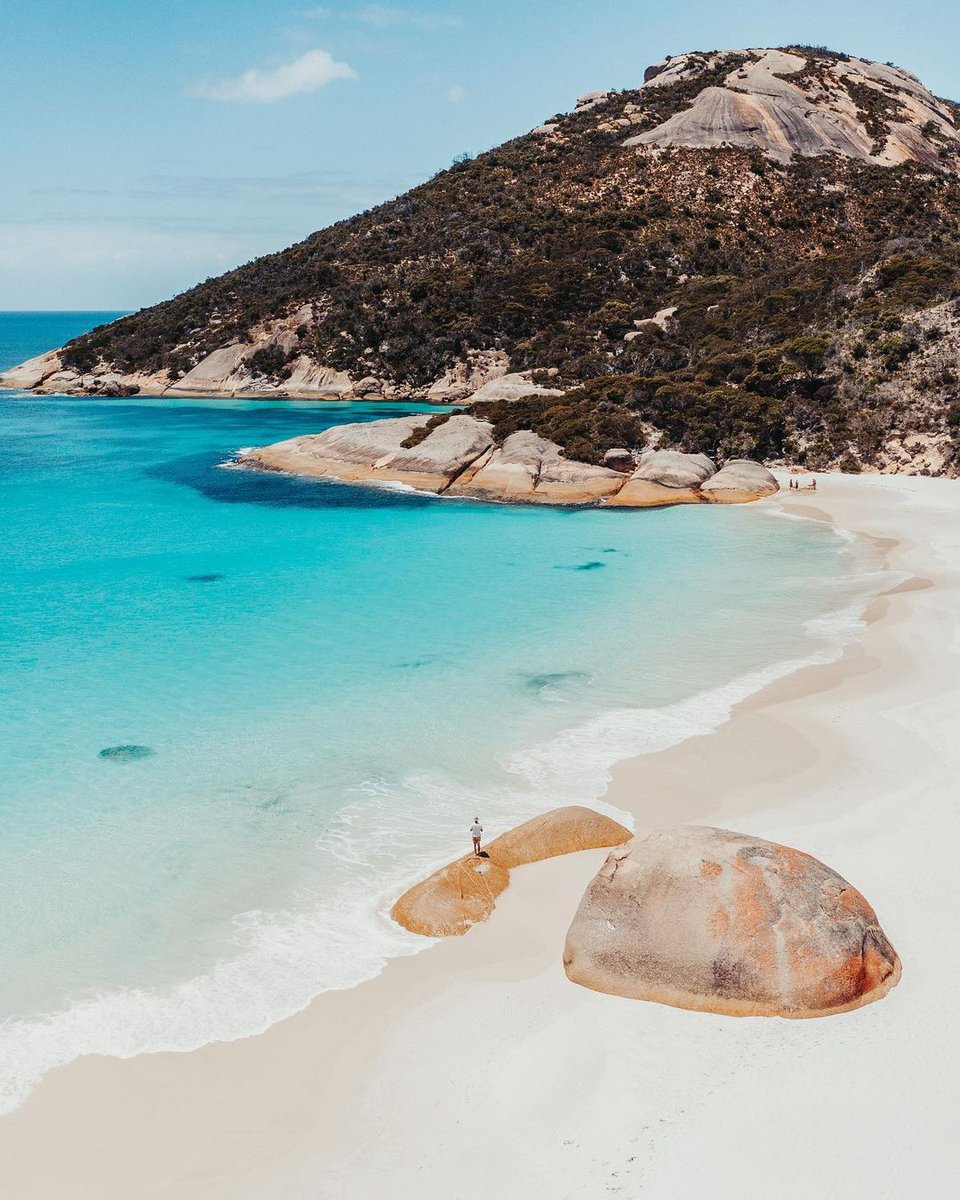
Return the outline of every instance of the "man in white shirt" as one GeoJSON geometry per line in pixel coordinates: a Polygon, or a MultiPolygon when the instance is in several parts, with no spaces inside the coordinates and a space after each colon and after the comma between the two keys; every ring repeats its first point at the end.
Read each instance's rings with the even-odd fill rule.
{"type": "Polygon", "coordinates": [[[474,822],[470,830],[473,842],[474,855],[480,856],[480,851],[481,839],[483,832],[483,828],[479,822],[479,818],[475,817],[474,822]]]}

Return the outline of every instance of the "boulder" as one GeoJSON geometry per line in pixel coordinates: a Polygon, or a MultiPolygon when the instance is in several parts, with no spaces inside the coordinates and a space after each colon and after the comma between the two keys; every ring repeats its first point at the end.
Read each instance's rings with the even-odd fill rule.
{"type": "Polygon", "coordinates": [[[505,869],[577,851],[620,845],[630,840],[632,833],[622,825],[605,815],[582,806],[568,806],[536,817],[501,835],[488,844],[486,848],[491,860],[505,869]]]}
{"type": "Polygon", "coordinates": [[[307,396],[321,400],[350,400],[353,395],[353,387],[351,379],[347,373],[318,365],[309,356],[301,355],[291,363],[291,373],[278,389],[285,395],[307,396]]]}
{"type": "Polygon", "coordinates": [[[236,343],[214,350],[170,387],[172,393],[233,393],[240,381],[247,377],[244,365],[247,358],[255,351],[255,346],[248,343],[236,343]]]}
{"type": "Polygon", "coordinates": [[[489,455],[476,461],[472,470],[465,473],[450,486],[446,494],[492,501],[557,504],[589,504],[618,490],[623,482],[623,473],[563,458],[559,446],[527,429],[508,436],[502,446],[492,449],[489,455]]]}
{"type": "Polygon", "coordinates": [[[427,393],[427,400],[436,403],[454,403],[466,399],[487,383],[505,376],[509,373],[509,357],[501,350],[472,350],[467,352],[465,358],[457,359],[447,371],[431,385],[427,393]]]}
{"type": "Polygon", "coordinates": [[[632,452],[626,448],[611,448],[604,453],[602,465],[606,468],[624,473],[632,473],[636,465],[632,452]]]}
{"type": "Polygon", "coordinates": [[[410,448],[399,447],[378,459],[374,465],[374,476],[379,479],[404,483],[423,490],[443,492],[459,475],[493,446],[492,425],[464,414],[456,414],[437,426],[417,446],[410,448]]]}
{"type": "Polygon", "coordinates": [[[509,886],[509,869],[528,863],[581,850],[620,845],[632,836],[626,828],[604,815],[580,806],[571,806],[538,816],[493,840],[486,848],[486,858],[467,855],[442,868],[404,893],[391,908],[391,917],[408,930],[425,936],[438,937],[462,935],[474,924],[487,918],[494,909],[497,897],[509,886]]]}
{"type": "Polygon", "coordinates": [[[404,447],[402,443],[431,419],[427,414],[412,416],[334,426],[317,435],[307,435],[246,452],[236,460],[242,465],[312,476],[334,478],[352,482],[400,482],[424,491],[441,492],[476,459],[492,447],[492,426],[466,415],[454,415],[435,428],[415,447],[404,447]]]}
{"type": "Polygon", "coordinates": [[[306,435],[246,451],[236,460],[242,465],[315,477],[330,477],[351,481],[361,481],[372,476],[376,461],[399,451],[402,442],[428,421],[429,417],[426,414],[333,426],[317,435],[306,435]]]}
{"type": "Polygon", "coordinates": [[[675,488],[630,477],[619,492],[604,501],[604,507],[649,508],[667,507],[684,504],[698,504],[703,502],[703,497],[698,488],[675,488]]]}
{"type": "Polygon", "coordinates": [[[771,472],[758,462],[745,460],[729,460],[718,472],[701,485],[701,496],[710,503],[745,503],[754,501],[776,493],[780,486],[771,472]]]}
{"type": "Polygon", "coordinates": [[[637,469],[618,494],[606,502],[609,507],[659,507],[671,505],[702,502],[701,485],[717,472],[715,465],[706,455],[695,455],[666,450],[653,450],[642,453],[637,469]]]}
{"type": "Polygon", "coordinates": [[[700,486],[708,479],[717,473],[716,465],[708,456],[701,454],[689,454],[668,450],[649,450],[641,455],[634,478],[673,488],[695,488],[700,486]]]}
{"type": "Polygon", "coordinates": [[[799,850],[741,834],[702,826],[649,831],[614,851],[588,887],[567,934],[563,963],[569,979],[594,990],[697,1010],[736,1016],[813,1017],[846,1011],[879,999],[899,981],[902,966],[866,899],[832,869],[799,850]]]}
{"type": "Polygon", "coordinates": [[[58,351],[52,351],[31,359],[19,365],[0,373],[0,388],[19,390],[27,390],[39,387],[44,381],[62,369],[62,364],[58,351]]]}
{"type": "Polygon", "coordinates": [[[485,920],[494,909],[497,898],[509,885],[509,872],[488,859],[476,856],[471,853],[444,867],[403,894],[391,908],[391,917],[410,932],[430,937],[461,936],[475,923],[485,920]]]}
{"type": "Polygon", "coordinates": [[[634,321],[635,330],[626,334],[623,340],[630,341],[642,335],[643,331],[651,327],[655,327],[665,332],[669,331],[674,321],[675,314],[678,310],[678,306],[670,306],[660,310],[651,318],[640,319],[634,321]]]}
{"type": "Polygon", "coordinates": [[[535,502],[553,504],[588,504],[600,501],[618,492],[624,484],[624,473],[564,458],[556,446],[554,451],[543,456],[534,494],[535,502]]]}
{"type": "Polygon", "coordinates": [[[471,403],[482,401],[514,401],[526,396],[534,395],[547,396],[562,396],[564,391],[536,384],[531,381],[529,372],[505,374],[489,380],[470,394],[464,402],[471,403]]]}

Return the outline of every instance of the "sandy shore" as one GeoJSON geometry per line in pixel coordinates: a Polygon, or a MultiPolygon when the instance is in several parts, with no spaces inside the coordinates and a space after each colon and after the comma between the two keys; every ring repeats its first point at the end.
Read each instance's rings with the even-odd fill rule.
{"type": "Polygon", "coordinates": [[[949,938],[955,906],[960,714],[960,483],[945,480],[821,477],[818,493],[783,494],[773,502],[888,541],[889,564],[911,577],[874,604],[862,636],[836,664],[802,670],[743,703],[720,731],[616,767],[607,798],[643,825],[681,821],[721,824],[802,847],[836,868],[867,895],[903,961],[903,981],[883,1002],[839,1017],[805,1022],[720,1018],[594,994],[566,982],[560,960],[564,932],[584,886],[605,855],[596,851],[519,869],[488,925],[389,966],[379,978],[347,992],[322,995],[304,1012],[245,1041],[124,1061],[88,1058],[51,1074],[18,1112],[0,1120],[0,1191],[19,1200],[266,1200],[394,1197],[577,1200],[614,1196],[691,1197],[937,1197],[955,1194],[953,1117],[960,1099],[960,1031],[952,1010],[960,975],[949,938]]]}

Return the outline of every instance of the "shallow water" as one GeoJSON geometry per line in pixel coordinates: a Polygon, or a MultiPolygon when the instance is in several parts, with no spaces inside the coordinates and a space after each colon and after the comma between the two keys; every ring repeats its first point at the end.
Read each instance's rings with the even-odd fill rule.
{"type": "Polygon", "coordinates": [[[870,551],[818,524],[785,519],[755,508],[682,508],[653,512],[509,508],[256,474],[220,466],[238,448],[384,414],[384,406],[37,398],[0,393],[0,964],[0,1099],[13,1104],[43,1069],[85,1051],[125,1054],[247,1034],[300,1007],[323,988],[349,986],[421,944],[384,920],[381,910],[404,884],[460,849],[476,812],[492,832],[545,808],[602,794],[610,762],[716,726],[740,697],[798,663],[835,654],[873,578],[870,551]]]}

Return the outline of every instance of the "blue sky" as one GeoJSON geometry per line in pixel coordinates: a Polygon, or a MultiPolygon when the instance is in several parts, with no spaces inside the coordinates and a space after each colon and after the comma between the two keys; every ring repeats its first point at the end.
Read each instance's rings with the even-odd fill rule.
{"type": "Polygon", "coordinates": [[[711,0],[440,0],[391,5],[235,0],[13,0],[0,6],[4,67],[0,80],[0,309],[137,308],[386,199],[427,178],[463,151],[477,152],[528,130],[591,89],[636,86],[647,64],[686,49],[809,42],[907,66],[939,94],[960,97],[957,51],[960,26],[954,3],[839,0],[794,3],[711,0]]]}

